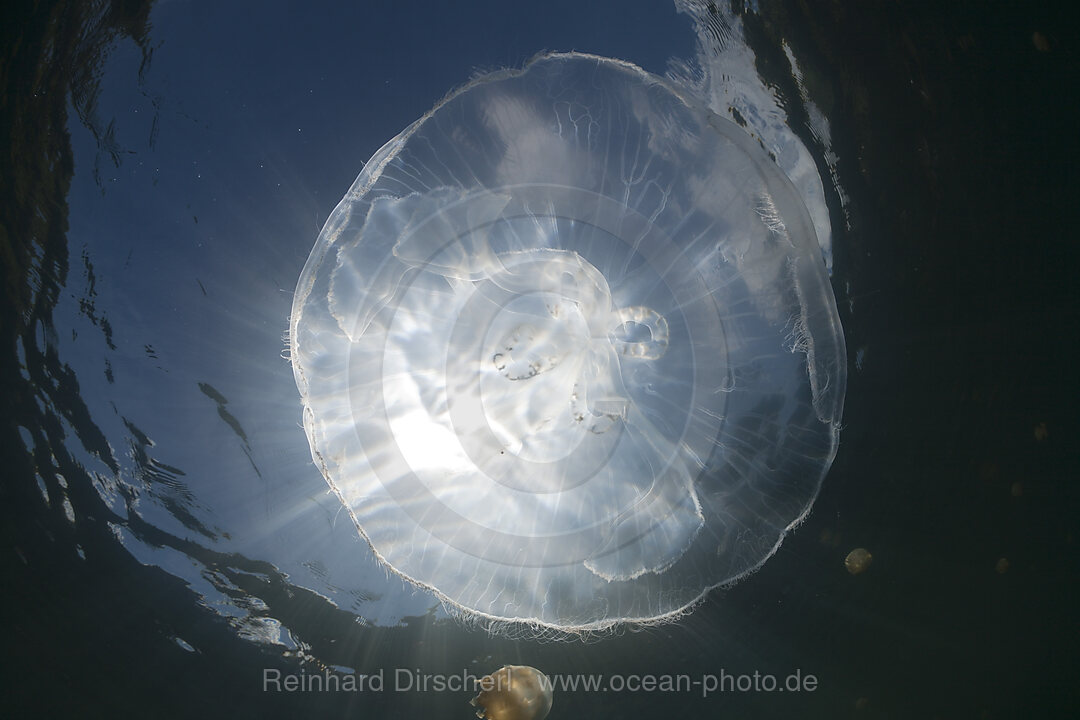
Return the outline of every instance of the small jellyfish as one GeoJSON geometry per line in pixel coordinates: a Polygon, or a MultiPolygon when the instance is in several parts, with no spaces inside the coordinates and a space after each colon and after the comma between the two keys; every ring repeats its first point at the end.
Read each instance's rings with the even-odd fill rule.
{"type": "Polygon", "coordinates": [[[509,665],[479,680],[480,693],[469,702],[477,708],[476,716],[488,720],[544,720],[552,706],[552,685],[550,680],[545,674],[533,667],[514,665],[509,665]]]}
{"type": "Polygon", "coordinates": [[[794,187],[754,139],[710,110],[684,88],[623,61],[573,53],[542,55],[523,68],[481,76],[450,95],[375,154],[327,221],[299,278],[290,321],[290,352],[313,460],[378,558],[396,573],[436,594],[452,612],[493,625],[572,633],[675,619],[713,588],[745,577],[774,553],[787,531],[806,516],[836,452],[846,380],[844,338],[813,224],[794,187]]]}
{"type": "Polygon", "coordinates": [[[864,548],[856,548],[849,553],[845,559],[845,566],[849,573],[853,575],[858,575],[868,569],[872,561],[872,556],[870,552],[864,548]]]}

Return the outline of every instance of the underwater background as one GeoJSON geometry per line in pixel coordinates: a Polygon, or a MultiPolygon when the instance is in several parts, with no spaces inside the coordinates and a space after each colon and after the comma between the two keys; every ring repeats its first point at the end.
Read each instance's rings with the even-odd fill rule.
{"type": "Polygon", "coordinates": [[[471,691],[423,687],[424,678],[486,675],[504,664],[531,664],[560,679],[599,677],[596,689],[557,687],[551,716],[639,717],[709,712],[739,718],[1069,717],[1077,714],[1078,433],[1074,335],[1080,324],[1076,271],[1080,248],[1071,222],[1077,194],[1076,30],[1049,4],[791,2],[291,3],[202,4],[171,2],[14,2],[1,11],[0,253],[5,295],[0,315],[0,471],[4,636],[11,641],[0,682],[7,716],[275,717],[292,715],[469,717],[471,691]],[[733,587],[714,590],[696,610],[674,624],[556,642],[488,633],[447,616],[435,599],[381,569],[311,461],[284,339],[296,280],[321,227],[369,156],[452,90],[480,72],[521,65],[541,50],[586,52],[623,59],[692,88],[766,147],[803,193],[828,263],[847,342],[849,374],[839,451],[811,513],[760,570],[733,587]],[[266,689],[266,674],[385,678],[379,690],[295,692],[266,689]],[[814,677],[797,692],[709,689],[707,678],[814,677]],[[631,678],[687,677],[687,689],[633,689],[631,678]],[[865,572],[849,573],[844,559],[858,547],[873,555],[865,572]]]}

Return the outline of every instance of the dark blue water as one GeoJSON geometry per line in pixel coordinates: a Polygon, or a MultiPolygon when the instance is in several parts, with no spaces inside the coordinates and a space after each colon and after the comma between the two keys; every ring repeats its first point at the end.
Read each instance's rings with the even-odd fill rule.
{"type": "Polygon", "coordinates": [[[285,716],[290,714],[467,716],[469,691],[419,689],[416,676],[484,675],[507,663],[530,664],[558,676],[601,675],[605,690],[557,690],[551,718],[715,714],[733,717],[1052,717],[1076,712],[1077,455],[1072,336],[1079,325],[1074,273],[1079,255],[1069,217],[1076,193],[1076,114],[1068,102],[1077,68],[1075,32],[1050,10],[838,5],[815,11],[796,3],[741,5],[594,2],[323,5],[272,3],[222,8],[166,3],[15,3],[1,22],[4,160],[0,167],[4,302],[0,318],[4,627],[11,642],[2,687],[12,716],[285,716]],[[448,618],[434,599],[382,571],[311,463],[290,366],[281,356],[295,282],[322,224],[372,153],[476,72],[521,64],[540,50],[577,50],[626,59],[652,71],[737,89],[725,111],[778,155],[777,122],[805,144],[822,187],[814,201],[831,230],[833,282],[848,342],[850,374],[840,452],[812,513],[756,575],[710,598],[681,622],[657,628],[559,644],[492,636],[448,618]],[[267,673],[383,676],[383,686],[362,691],[279,692],[263,683],[267,673]],[[689,678],[691,689],[633,691],[624,681],[644,676],[689,678]],[[765,692],[753,674],[816,680],[798,692],[765,692]],[[706,693],[706,677],[749,677],[750,688],[706,693]],[[851,576],[843,560],[857,546],[873,553],[870,570],[851,576]]]}

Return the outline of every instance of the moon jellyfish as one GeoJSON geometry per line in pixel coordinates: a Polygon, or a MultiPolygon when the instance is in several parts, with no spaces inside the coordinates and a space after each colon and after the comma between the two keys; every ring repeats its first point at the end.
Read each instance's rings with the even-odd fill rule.
{"type": "Polygon", "coordinates": [[[506,666],[479,681],[481,692],[469,701],[477,709],[476,716],[488,720],[543,720],[548,714],[552,705],[552,684],[550,679],[540,671],[530,666],[506,666]]]}
{"type": "Polygon", "coordinates": [[[596,631],[623,622],[643,624],[678,617],[713,587],[731,583],[758,568],[809,510],[836,450],[846,378],[844,339],[812,223],[791,184],[757,142],[679,87],[627,63],[578,53],[540,56],[521,70],[494,72],[463,86],[377,151],[328,220],[301,274],[292,310],[289,346],[314,461],[379,559],[399,575],[429,590],[462,617],[556,632],[596,631]]]}

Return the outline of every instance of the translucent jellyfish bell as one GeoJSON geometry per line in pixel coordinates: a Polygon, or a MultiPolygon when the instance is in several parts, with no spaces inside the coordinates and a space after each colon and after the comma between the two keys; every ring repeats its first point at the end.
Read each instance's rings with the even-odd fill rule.
{"type": "Polygon", "coordinates": [[[522,70],[487,74],[456,91],[375,154],[327,222],[300,277],[291,318],[291,354],[313,458],[380,559],[466,616],[573,632],[675,617],[717,585],[730,583],[760,566],[809,510],[836,450],[846,377],[842,331],[811,221],[790,183],[752,138],[668,82],[627,63],[577,53],[541,56],[522,70]]]}

